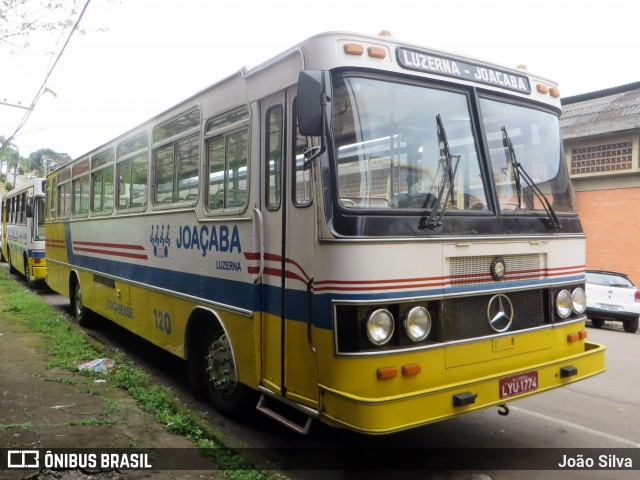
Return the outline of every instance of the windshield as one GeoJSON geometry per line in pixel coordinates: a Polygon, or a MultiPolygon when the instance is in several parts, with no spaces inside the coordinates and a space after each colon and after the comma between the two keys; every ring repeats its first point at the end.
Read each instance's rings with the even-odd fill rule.
{"type": "Polygon", "coordinates": [[[514,168],[506,142],[507,136],[510,141],[515,159],[551,204],[552,209],[557,212],[575,212],[573,191],[562,155],[558,118],[554,114],[490,99],[482,98],[480,102],[482,119],[489,148],[491,166],[497,191],[499,205],[502,211],[525,210],[536,211],[545,209],[544,203],[535,195],[534,186],[519,181],[519,174],[514,168]]]}
{"type": "MultiPolygon", "coordinates": [[[[361,77],[341,77],[334,82],[332,104],[332,127],[335,146],[338,200],[345,209],[359,209],[399,211],[419,210],[447,215],[462,211],[489,211],[488,190],[484,183],[472,121],[469,96],[461,92],[361,77]],[[444,148],[443,136],[447,138],[448,148],[444,148]]],[[[575,212],[574,194],[562,153],[558,117],[553,113],[484,97],[479,100],[481,119],[489,154],[489,165],[500,211],[507,213],[537,212],[552,217],[558,212],[575,212]]]]}
{"type": "Polygon", "coordinates": [[[444,197],[448,205],[436,206],[449,212],[459,210],[488,210],[471,120],[468,97],[464,94],[421,86],[401,84],[366,78],[350,77],[338,79],[334,85],[332,125],[337,157],[337,178],[340,204],[345,208],[406,210],[434,208],[441,187],[446,187],[448,195],[444,197]],[[442,135],[438,134],[438,115],[446,134],[449,149],[443,149],[442,135]],[[457,171],[452,176],[451,157],[457,162],[457,171]]]}

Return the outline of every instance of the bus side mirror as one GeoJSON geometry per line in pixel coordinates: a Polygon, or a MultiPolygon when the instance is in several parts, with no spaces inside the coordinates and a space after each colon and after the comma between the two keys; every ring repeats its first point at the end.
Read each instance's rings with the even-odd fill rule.
{"type": "Polygon", "coordinates": [[[324,136],[324,122],[326,99],[325,84],[324,80],[325,72],[321,71],[303,71],[299,73],[298,92],[298,122],[300,134],[304,136],[324,136]]]}
{"type": "Polygon", "coordinates": [[[31,197],[30,196],[27,200],[25,208],[27,218],[32,218],[33,216],[33,198],[31,197]]]}

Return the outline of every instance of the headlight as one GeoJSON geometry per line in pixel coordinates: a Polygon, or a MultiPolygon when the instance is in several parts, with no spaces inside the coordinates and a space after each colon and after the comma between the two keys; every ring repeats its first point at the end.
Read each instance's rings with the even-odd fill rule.
{"type": "Polygon", "coordinates": [[[568,318],[572,312],[573,305],[572,298],[571,294],[566,290],[561,290],[558,294],[556,298],[556,311],[559,316],[564,319],[568,318]]]}
{"type": "Polygon", "coordinates": [[[418,306],[407,310],[404,316],[404,324],[405,330],[409,338],[415,342],[419,342],[425,339],[430,333],[432,323],[430,315],[426,308],[418,306]]]}
{"type": "Polygon", "coordinates": [[[387,309],[377,309],[370,313],[366,321],[366,331],[369,341],[376,346],[380,346],[386,344],[392,337],[394,330],[394,320],[392,315],[387,309]]]}
{"type": "Polygon", "coordinates": [[[586,308],[586,294],[583,288],[575,288],[572,293],[572,299],[573,311],[577,314],[581,314],[585,312],[586,308]]]}

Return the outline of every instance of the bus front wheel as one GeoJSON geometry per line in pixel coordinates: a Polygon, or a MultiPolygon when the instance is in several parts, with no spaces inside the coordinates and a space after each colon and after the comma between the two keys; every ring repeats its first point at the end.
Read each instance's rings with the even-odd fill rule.
{"type": "Polygon", "coordinates": [[[222,328],[210,328],[204,338],[200,355],[201,369],[206,390],[211,401],[218,411],[232,418],[237,418],[251,411],[257,402],[257,393],[238,381],[235,361],[228,336],[222,328]]]}

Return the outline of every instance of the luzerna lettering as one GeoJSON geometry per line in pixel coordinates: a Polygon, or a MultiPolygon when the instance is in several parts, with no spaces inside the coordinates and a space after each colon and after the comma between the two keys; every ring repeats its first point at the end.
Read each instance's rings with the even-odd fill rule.
{"type": "Polygon", "coordinates": [[[455,75],[461,75],[460,69],[455,61],[449,60],[420,53],[407,51],[405,49],[404,53],[406,65],[411,66],[420,67],[421,69],[434,71],[440,73],[445,73],[455,75]]]}
{"type": "Polygon", "coordinates": [[[194,225],[193,227],[187,225],[179,227],[176,245],[178,249],[192,249],[199,250],[204,258],[211,250],[217,252],[242,253],[242,251],[238,229],[236,225],[232,226],[231,232],[228,225],[221,225],[218,229],[214,224],[210,227],[206,225],[194,225]]]}

